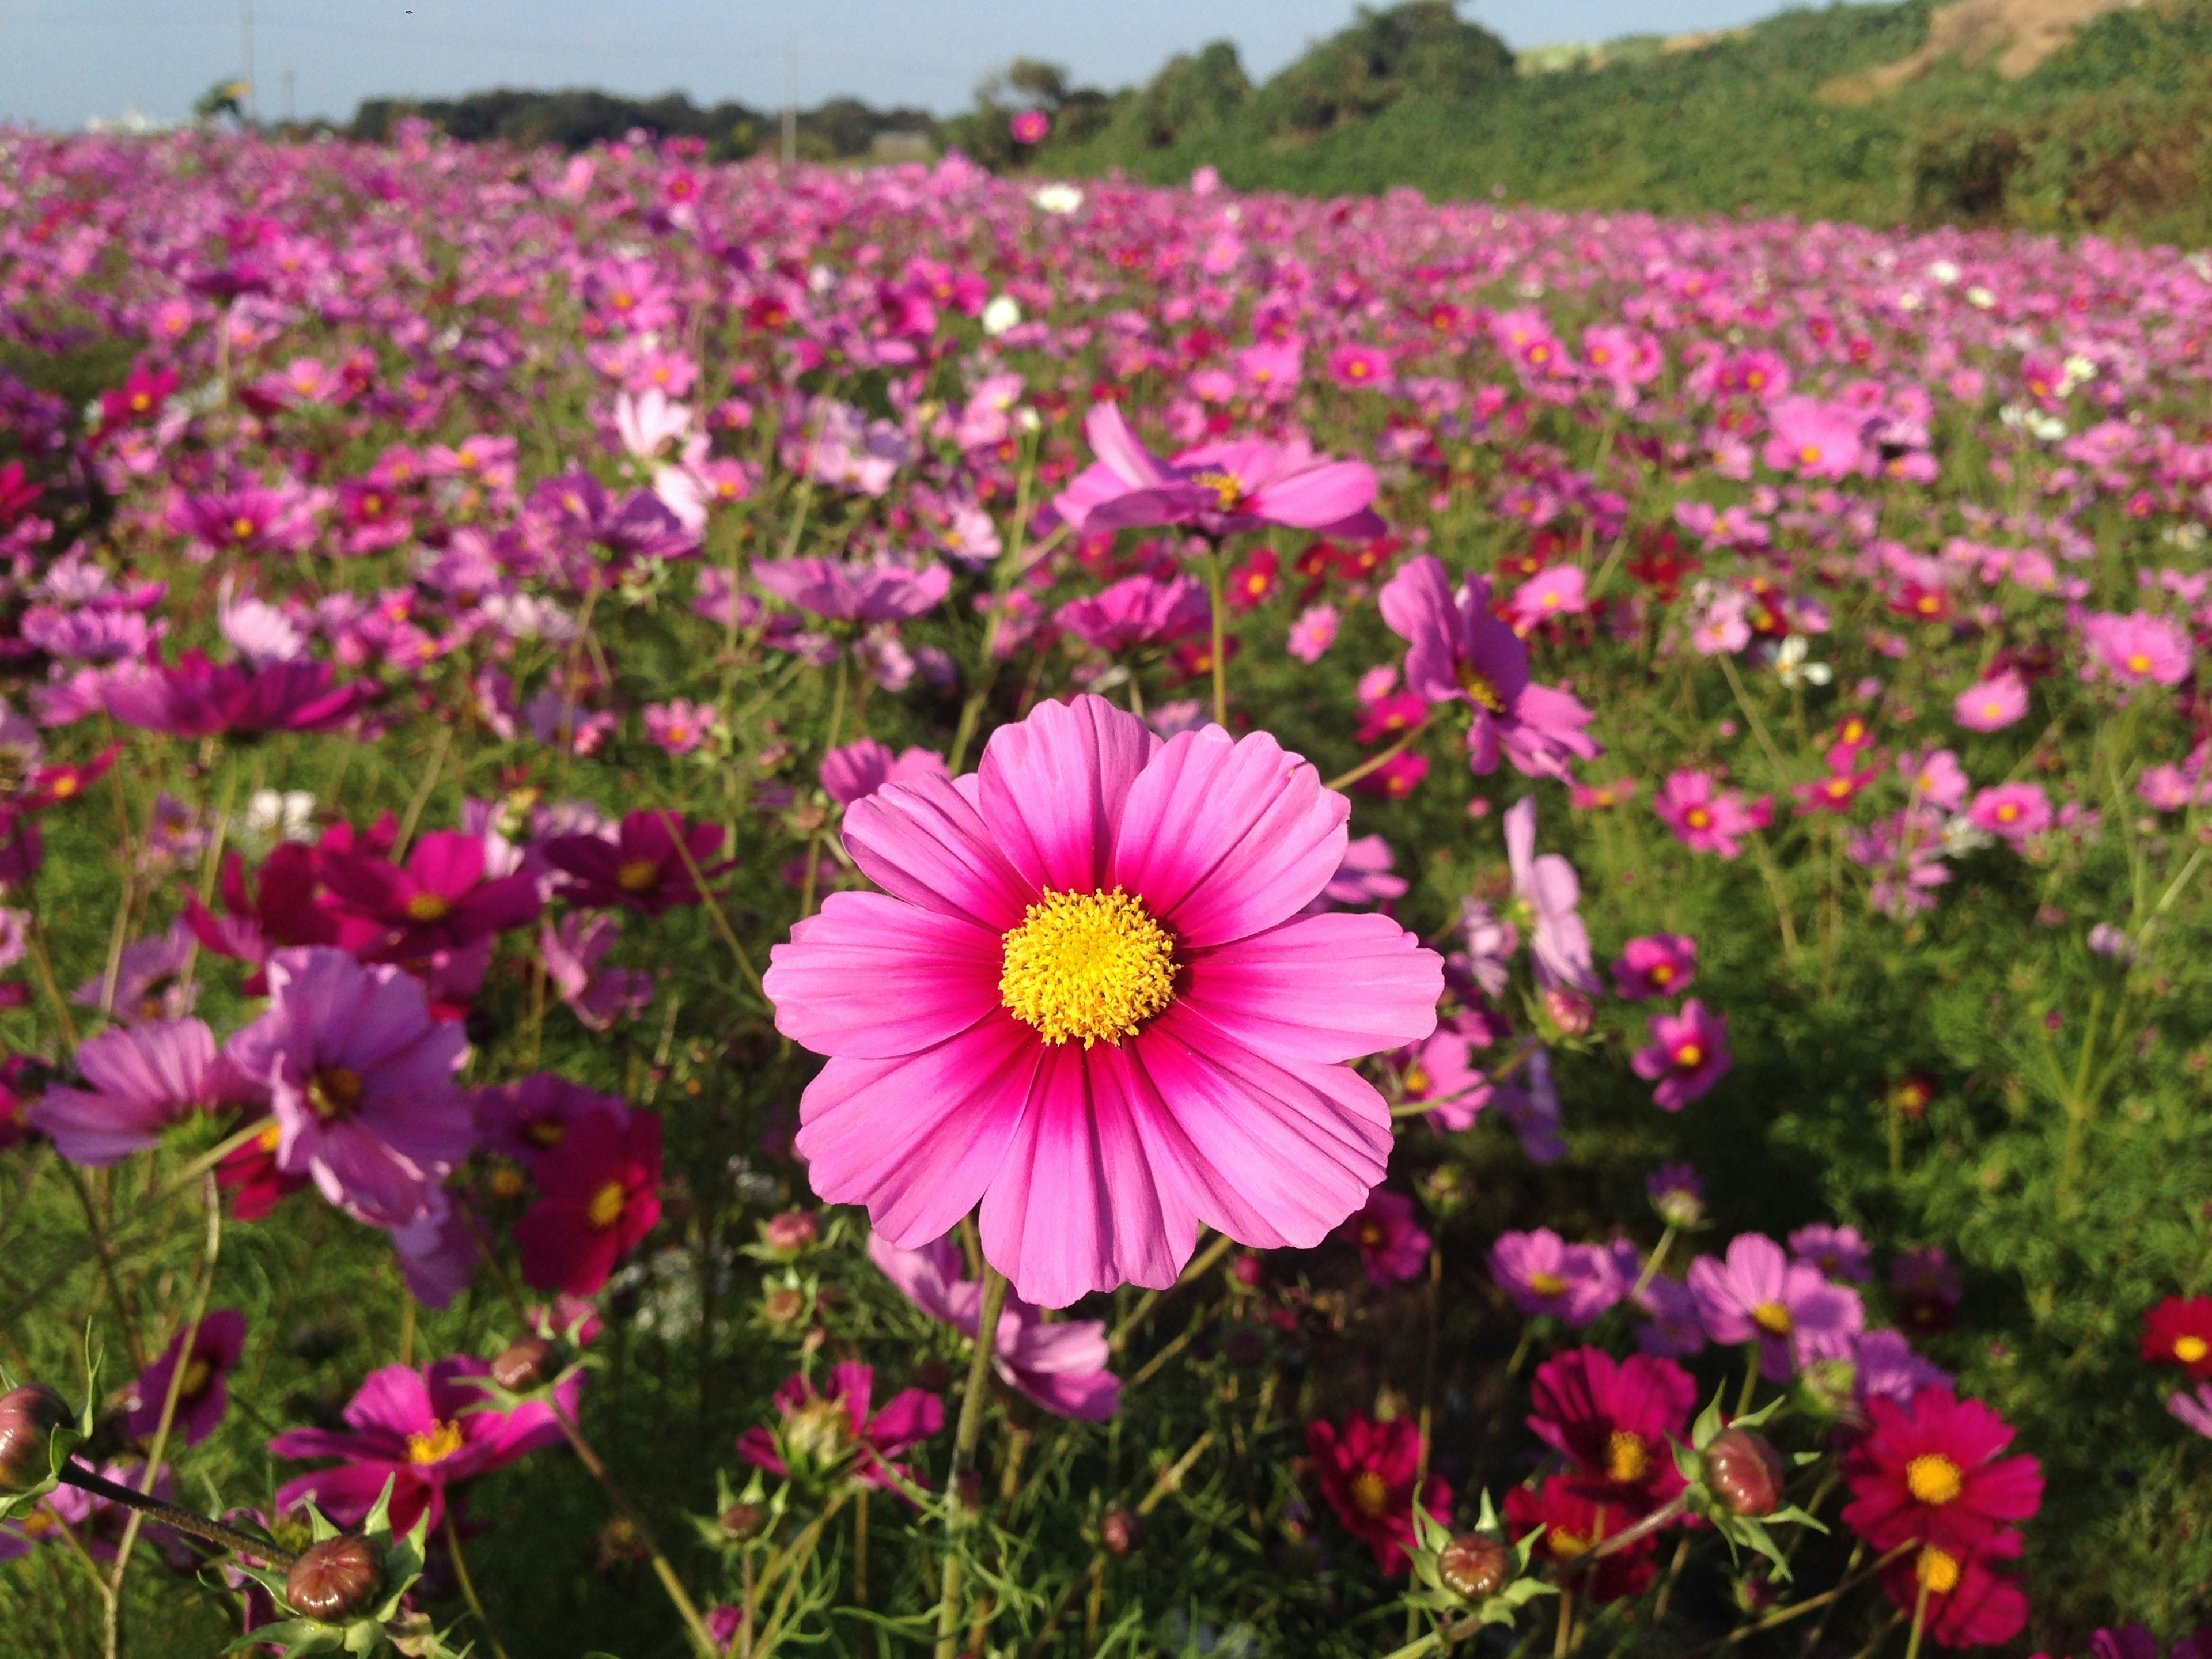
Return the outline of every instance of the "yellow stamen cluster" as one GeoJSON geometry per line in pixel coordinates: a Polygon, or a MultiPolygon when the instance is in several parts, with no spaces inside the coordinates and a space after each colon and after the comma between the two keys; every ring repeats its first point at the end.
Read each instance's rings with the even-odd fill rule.
{"type": "Polygon", "coordinates": [[[1388,1485],[1383,1477],[1374,1470],[1365,1470],[1356,1475],[1351,1482],[1351,1495],[1354,1507],[1360,1515],[1370,1518],[1378,1518],[1387,1511],[1389,1498],[1388,1485]]]}
{"type": "Polygon", "coordinates": [[[1455,676],[1462,688],[1472,702],[1494,714],[1502,714],[1506,711],[1504,698],[1490,678],[1478,672],[1469,663],[1463,661],[1456,665],[1455,676]]]}
{"type": "Polygon", "coordinates": [[[608,1182],[595,1191],[587,1207],[586,1220],[595,1230],[605,1231],[613,1226],[621,1219],[626,1206],[626,1190],[620,1182],[608,1182]]]}
{"type": "Polygon", "coordinates": [[[1622,1485],[1634,1485],[1644,1480],[1651,1469],[1650,1450],[1642,1437],[1628,1431],[1614,1431],[1607,1438],[1606,1468],[1607,1479],[1622,1485]]]}
{"type": "Polygon", "coordinates": [[[1243,501],[1244,493],[1239,481],[1231,474],[1220,471],[1206,471],[1191,475],[1190,483],[1213,490],[1218,499],[1219,510],[1225,513],[1235,510],[1243,501]]]}
{"type": "Polygon", "coordinates": [[[1000,988],[1003,1006],[1054,1045],[1079,1038],[1087,1048],[1100,1041],[1117,1042],[1168,1006],[1173,998],[1176,964],[1172,941],[1138,899],[1118,887],[1108,891],[1081,893],[1048,890],[1040,902],[1027,908],[1023,923],[1004,934],[1000,988]]]}
{"type": "Polygon", "coordinates": [[[459,1423],[450,1419],[441,1419],[431,1434],[411,1434],[406,1439],[406,1455],[410,1462],[417,1465],[428,1465],[441,1462],[461,1449],[465,1439],[459,1423]]]}
{"type": "Polygon", "coordinates": [[[1779,1302],[1761,1302],[1751,1310],[1752,1322],[1762,1331],[1777,1337],[1788,1337],[1794,1331],[1794,1317],[1790,1309],[1779,1302]]]}
{"type": "Polygon", "coordinates": [[[1911,1459],[1906,1468],[1906,1484],[1912,1497],[1920,1503],[1937,1507],[1958,1500],[1963,1490],[1963,1474],[1958,1465],[1949,1458],[1940,1454],[1925,1454],[1911,1459]]]}

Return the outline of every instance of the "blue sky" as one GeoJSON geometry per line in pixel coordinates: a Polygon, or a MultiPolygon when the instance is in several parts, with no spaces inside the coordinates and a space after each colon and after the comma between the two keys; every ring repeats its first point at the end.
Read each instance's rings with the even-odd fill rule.
{"type": "MultiPolygon", "coordinates": [[[[796,40],[800,101],[844,93],[949,111],[963,106],[982,74],[1018,53],[1068,64],[1081,81],[1112,87],[1146,78],[1170,53],[1224,36],[1237,42],[1249,70],[1262,77],[1351,17],[1351,0],[254,0],[256,78],[263,114],[282,114],[288,64],[298,113],[347,116],[364,95],[442,95],[488,87],[589,85],[635,94],[683,90],[702,103],[733,97],[760,107],[781,101],[786,39],[796,40]]],[[[64,129],[133,106],[155,118],[177,118],[211,82],[237,72],[241,58],[240,0],[0,0],[0,119],[64,129]]],[[[1518,46],[1734,25],[1778,9],[1777,0],[1463,0],[1463,11],[1518,46]]]]}

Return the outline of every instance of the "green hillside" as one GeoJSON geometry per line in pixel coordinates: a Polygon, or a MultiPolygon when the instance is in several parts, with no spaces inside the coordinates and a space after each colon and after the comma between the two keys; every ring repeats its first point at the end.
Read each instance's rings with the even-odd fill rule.
{"type": "MultiPolygon", "coordinates": [[[[1234,185],[1336,195],[1410,185],[1437,198],[1488,196],[1557,206],[1796,214],[1891,224],[1906,221],[1996,222],[2054,230],[2101,230],[2196,244],[2212,240],[2212,0],[2181,0],[2106,15],[2021,80],[1950,57],[1901,85],[1875,91],[1867,72],[1908,58],[1929,40],[1930,0],[1794,11],[1691,50],[1664,51],[1656,40],[1620,43],[1599,62],[1534,74],[1443,0],[1370,10],[1263,85],[1251,83],[1227,42],[1173,60],[1149,84],[1113,94],[1072,94],[1036,166],[1059,173],[1127,173],[1167,182],[1210,162],[1234,185]]],[[[947,137],[989,159],[1011,162],[1001,109],[989,98],[975,115],[948,125],[947,137]]]]}

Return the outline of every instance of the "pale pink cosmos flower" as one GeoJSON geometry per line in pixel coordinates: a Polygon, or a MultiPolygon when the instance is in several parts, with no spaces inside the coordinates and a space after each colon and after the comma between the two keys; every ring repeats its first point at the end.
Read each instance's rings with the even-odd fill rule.
{"type": "Polygon", "coordinates": [[[571,911],[555,922],[543,924],[538,939],[540,957],[556,993],[587,1029],[601,1032],[610,1030],[619,1018],[635,1016],[652,1002],[654,980],[649,972],[602,966],[605,958],[620,938],[621,923],[615,915],[571,911]]]}
{"type": "Polygon", "coordinates": [[[920,571],[884,560],[867,565],[820,558],[801,558],[781,562],[763,562],[752,566],[752,578],[759,586],[802,610],[835,620],[870,622],[914,617],[934,609],[949,593],[952,573],[942,564],[920,571]]]}
{"type": "Polygon", "coordinates": [[[1285,649],[1296,659],[1309,665],[1316,663],[1335,641],[1340,618],[1335,607],[1324,603],[1313,605],[1303,611],[1291,626],[1285,649]]]}
{"type": "Polygon", "coordinates": [[[2005,728],[2019,720],[2027,711],[2029,695],[2026,682],[2017,672],[2008,670],[1978,684],[1958,695],[1954,702],[1954,717],[1960,726],[1977,732],[1991,732],[2005,728]]]}
{"type": "Polygon", "coordinates": [[[1765,796],[1747,805],[1740,792],[1718,788],[1717,779],[1711,773],[1686,769],[1673,773],[1653,798],[1653,809],[1682,843],[1695,851],[1711,851],[1728,860],[1740,855],[1741,836],[1766,827],[1771,821],[1771,799],[1765,796]]]}
{"type": "Polygon", "coordinates": [[[1585,574],[1577,567],[1565,565],[1549,566],[1519,586],[1507,602],[1514,625],[1524,634],[1540,623],[1558,617],[1582,614],[1589,609],[1585,574]]]}
{"type": "MultiPolygon", "coordinates": [[[[1109,1369],[1111,1350],[1103,1321],[1046,1322],[1038,1308],[1009,1293],[1000,1319],[994,1346],[994,1366],[1007,1384],[1054,1414],[1085,1421],[1107,1422],[1119,1409],[1121,1382],[1109,1369]]],[[[916,1250],[905,1250],[875,1234],[869,1242],[869,1258],[924,1314],[974,1337],[979,1327],[982,1285],[963,1277],[961,1248],[949,1236],[916,1250]]]]}
{"type": "Polygon", "coordinates": [[[1537,982],[1546,989],[1565,987],[1595,995],[1602,989],[1595,970],[1588,931],[1578,914],[1579,881],[1571,864],[1559,854],[1534,854],[1536,808],[1534,798],[1528,795],[1506,811],[1504,825],[1514,898],[1529,921],[1537,982]]]}
{"type": "Polygon", "coordinates": [[[2129,614],[2091,613],[2081,623],[2081,635],[2100,663],[2113,678],[2124,683],[2151,682],[2171,688],[2188,675],[2192,652],[2187,631],[2169,620],[2140,610],[2129,614]]]}
{"type": "Polygon", "coordinates": [[[1701,1256],[1691,1267],[1687,1282],[1710,1338],[1719,1345],[1759,1344],[1761,1375],[1772,1382],[1786,1381],[1796,1369],[1816,1361],[1849,1358],[1864,1323],[1863,1308],[1857,1293],[1830,1283],[1815,1267],[1791,1260],[1780,1245],[1761,1234],[1744,1234],[1730,1242],[1724,1261],[1701,1256]]]}
{"type": "Polygon", "coordinates": [[[1387,840],[1378,834],[1349,841],[1339,871],[1306,909],[1306,914],[1316,914],[1326,909],[1358,908],[1387,902],[1403,896],[1410,885],[1405,878],[1393,874],[1394,856],[1387,840]]]}
{"type": "Polygon", "coordinates": [[[27,1113],[27,1123],[52,1138],[63,1158],[88,1168],[112,1165],[158,1144],[164,1128],[215,1103],[249,1100],[257,1091],[219,1054],[210,1027],[197,1018],[113,1027],[86,1041],[76,1052],[76,1065],[87,1087],[52,1085],[27,1113]]]}
{"type": "Polygon", "coordinates": [[[1434,1029],[1443,963],[1387,916],[1298,914],[1341,866],[1349,803],[1263,732],[1236,741],[1212,726],[1161,742],[1136,718],[1088,695],[998,730],[973,776],[893,783],[847,810],[844,840],[857,866],[884,891],[835,894],[774,951],[766,985],[783,1035],[831,1057],[804,1096],[797,1146],[823,1200],[866,1205],[878,1231],[906,1249],[940,1237],[980,1201],[983,1254],[1025,1299],[1052,1308],[1124,1283],[1171,1285],[1207,1224],[1253,1248],[1310,1248],[1361,1204],[1382,1176],[1392,1139],[1388,1105],[1346,1062],[1425,1037],[1434,1029]]]}
{"type": "Polygon", "coordinates": [[[1771,432],[1760,457],[1770,468],[1814,478],[1840,480],[1857,470],[1867,453],[1863,438],[1865,418],[1859,411],[1809,398],[1790,397],[1772,404],[1771,432]]]}
{"type": "Polygon", "coordinates": [[[314,947],[277,951],[266,966],[271,1004],[262,1018],[230,1036],[224,1057],[250,1083],[269,1091],[280,1132],[276,1166],[288,1174],[309,1174],[327,1200],[370,1224],[392,1228],[413,1221],[431,1208],[434,1188],[472,1146],[475,1133],[467,1103],[451,1080],[468,1054],[468,1039],[459,1024],[432,1022],[422,985],[392,965],[365,966],[341,950],[314,947]]]}
{"type": "Polygon", "coordinates": [[[671,756],[680,757],[697,750],[720,726],[720,713],[711,705],[678,699],[666,703],[647,705],[641,714],[648,738],[671,756]]]}
{"type": "Polygon", "coordinates": [[[1917,802],[1948,812],[1956,811],[1964,800],[1972,783],[1952,750],[1939,748],[1923,756],[1911,753],[1900,755],[1897,763],[1899,773],[1905,779],[1917,802]]]}

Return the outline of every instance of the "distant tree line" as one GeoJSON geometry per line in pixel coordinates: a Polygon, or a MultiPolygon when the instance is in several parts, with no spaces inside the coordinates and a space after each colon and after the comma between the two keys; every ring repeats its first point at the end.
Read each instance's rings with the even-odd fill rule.
{"type": "MultiPolygon", "coordinates": [[[[396,123],[409,117],[426,119],[451,137],[467,142],[504,142],[528,147],[552,146],[573,152],[641,130],[658,137],[702,139],[714,161],[738,160],[775,150],[781,141],[781,113],[727,100],[702,108],[679,92],[643,100],[581,88],[544,92],[499,88],[447,100],[370,99],[361,103],[349,128],[352,137],[368,142],[386,142],[396,123]]],[[[869,156],[887,136],[935,146],[939,123],[928,111],[909,107],[878,109],[858,99],[841,96],[798,113],[797,149],[802,159],[822,161],[869,156]]]]}

